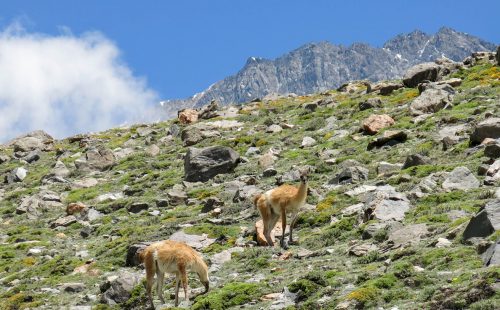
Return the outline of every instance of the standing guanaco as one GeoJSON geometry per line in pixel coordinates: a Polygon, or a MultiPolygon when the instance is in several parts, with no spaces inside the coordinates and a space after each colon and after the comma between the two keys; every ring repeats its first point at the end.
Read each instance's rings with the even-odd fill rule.
{"type": "Polygon", "coordinates": [[[254,197],[254,203],[258,210],[263,220],[263,233],[269,246],[273,246],[274,243],[271,237],[271,233],[281,214],[282,226],[282,231],[283,231],[280,244],[282,248],[286,249],[288,247],[285,243],[286,215],[291,212],[292,218],[290,225],[289,243],[292,243],[293,239],[292,235],[293,231],[293,227],[296,221],[299,210],[305,203],[307,196],[308,185],[307,182],[308,170],[300,171],[300,178],[301,182],[298,187],[290,185],[282,185],[276,188],[269,190],[263,194],[259,194],[254,197]]]}
{"type": "Polygon", "coordinates": [[[190,270],[196,272],[205,289],[202,294],[207,293],[209,288],[208,268],[201,255],[189,246],[184,243],[168,240],[164,240],[152,244],[145,248],[139,255],[141,262],[145,263],[147,285],[146,283],[147,294],[152,306],[154,310],[153,300],[151,290],[153,285],[155,273],[157,278],[157,291],[159,298],[164,305],[165,301],[163,297],[162,289],[164,282],[164,276],[165,272],[176,274],[175,306],[178,307],[178,296],[180,284],[182,283],[185,295],[185,300],[189,302],[187,271],[190,270]]]}

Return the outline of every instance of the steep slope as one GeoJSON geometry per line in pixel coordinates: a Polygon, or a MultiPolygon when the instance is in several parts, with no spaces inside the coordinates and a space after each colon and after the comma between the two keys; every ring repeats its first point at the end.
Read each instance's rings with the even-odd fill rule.
{"type": "Polygon", "coordinates": [[[435,35],[429,35],[417,30],[408,34],[401,34],[386,42],[382,49],[359,43],[354,44],[348,47],[333,45],[328,42],[324,42],[307,44],[274,60],[252,57],[248,59],[244,67],[236,74],[213,84],[206,90],[186,100],[171,100],[164,101],[163,105],[170,116],[174,115],[177,110],[187,107],[200,107],[207,104],[212,100],[216,100],[223,104],[240,103],[256,98],[261,98],[269,94],[283,94],[292,93],[302,95],[335,88],[347,81],[367,79],[373,81],[388,79],[400,78],[406,69],[418,63],[434,60],[443,56],[458,62],[474,51],[493,51],[495,45],[470,35],[443,27],[435,35]]]}
{"type": "MultiPolygon", "coordinates": [[[[0,148],[0,173],[7,183],[0,184],[0,309],[146,309],[143,269],[136,260],[137,251],[147,242],[171,238],[184,240],[198,249],[209,263],[211,287],[208,295],[193,297],[202,287],[194,273],[190,278],[193,299],[180,305],[194,309],[226,309],[231,308],[266,309],[499,309],[499,280],[500,140],[500,67],[491,63],[492,55],[479,54],[466,64],[453,64],[459,69],[440,81],[415,88],[400,88],[387,95],[366,91],[366,85],[354,83],[343,89],[304,96],[286,97],[243,105],[233,117],[220,116],[188,125],[173,120],[54,140],[42,132],[32,133],[0,148]],[[259,216],[252,202],[253,195],[285,183],[298,184],[298,168],[310,167],[308,199],[294,229],[296,243],[287,250],[256,245],[254,228],[259,216]],[[196,149],[210,148],[198,158],[200,166],[185,162],[200,153],[196,149]],[[416,116],[413,111],[431,106],[434,111],[416,116]],[[187,174],[200,182],[185,182],[187,174]],[[479,143],[490,137],[488,146],[479,143]]],[[[167,307],[172,307],[173,282],[169,276],[165,284],[167,307]]]]}

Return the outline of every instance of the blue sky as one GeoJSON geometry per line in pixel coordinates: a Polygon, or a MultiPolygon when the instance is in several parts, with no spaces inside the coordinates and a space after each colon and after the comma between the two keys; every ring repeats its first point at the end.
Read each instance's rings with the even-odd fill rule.
{"type": "Polygon", "coordinates": [[[147,78],[147,84],[158,93],[160,98],[180,98],[189,96],[204,89],[214,82],[238,71],[250,56],[274,58],[307,42],[327,40],[333,43],[348,45],[354,42],[365,42],[378,46],[396,34],[417,29],[432,33],[442,26],[448,26],[496,43],[500,41],[500,20],[498,16],[500,1],[484,0],[476,3],[468,1],[297,1],[292,0],[282,1],[265,0],[241,1],[230,0],[214,1],[201,0],[197,1],[130,1],[118,0],[93,1],[16,0],[12,1],[2,1],[0,13],[0,28],[5,27],[15,20],[20,20],[28,31],[57,35],[61,33],[62,27],[67,27],[76,35],[90,31],[98,31],[115,43],[121,52],[121,58],[131,69],[135,75],[147,78]]]}

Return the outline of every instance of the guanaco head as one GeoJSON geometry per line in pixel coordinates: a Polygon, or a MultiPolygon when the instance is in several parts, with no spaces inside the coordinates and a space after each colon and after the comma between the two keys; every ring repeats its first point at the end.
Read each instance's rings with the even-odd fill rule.
{"type": "Polygon", "coordinates": [[[201,257],[200,256],[195,267],[195,272],[197,273],[201,283],[204,285],[205,289],[201,294],[204,294],[208,292],[209,288],[209,283],[208,268],[207,266],[201,257]]]}
{"type": "Polygon", "coordinates": [[[300,175],[300,179],[302,183],[307,183],[308,179],[309,171],[309,169],[301,169],[300,171],[299,169],[300,175]]]}

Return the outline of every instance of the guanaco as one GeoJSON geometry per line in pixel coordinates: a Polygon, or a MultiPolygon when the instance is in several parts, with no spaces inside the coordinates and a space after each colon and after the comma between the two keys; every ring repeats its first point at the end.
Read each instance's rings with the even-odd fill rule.
{"type": "Polygon", "coordinates": [[[145,248],[139,255],[141,262],[145,263],[147,285],[146,285],[147,295],[154,310],[154,305],[151,291],[156,273],[156,277],[157,293],[162,304],[166,303],[163,297],[162,289],[164,282],[164,273],[171,273],[176,275],[175,302],[176,308],[179,302],[178,295],[181,282],[185,295],[185,300],[189,302],[187,270],[196,272],[205,289],[202,294],[208,293],[209,285],[208,268],[201,255],[189,246],[184,243],[170,240],[164,240],[152,244],[145,248]]]}
{"type": "Polygon", "coordinates": [[[271,233],[281,214],[282,226],[281,247],[285,249],[288,247],[285,242],[286,217],[288,212],[292,214],[290,225],[289,241],[290,245],[293,241],[292,234],[299,210],[305,203],[307,196],[308,185],[307,183],[309,170],[300,171],[300,179],[301,183],[298,187],[290,185],[282,185],[276,188],[269,190],[262,194],[259,194],[254,197],[254,203],[258,210],[263,220],[263,233],[269,246],[274,246],[274,242],[271,238],[271,233]]]}

